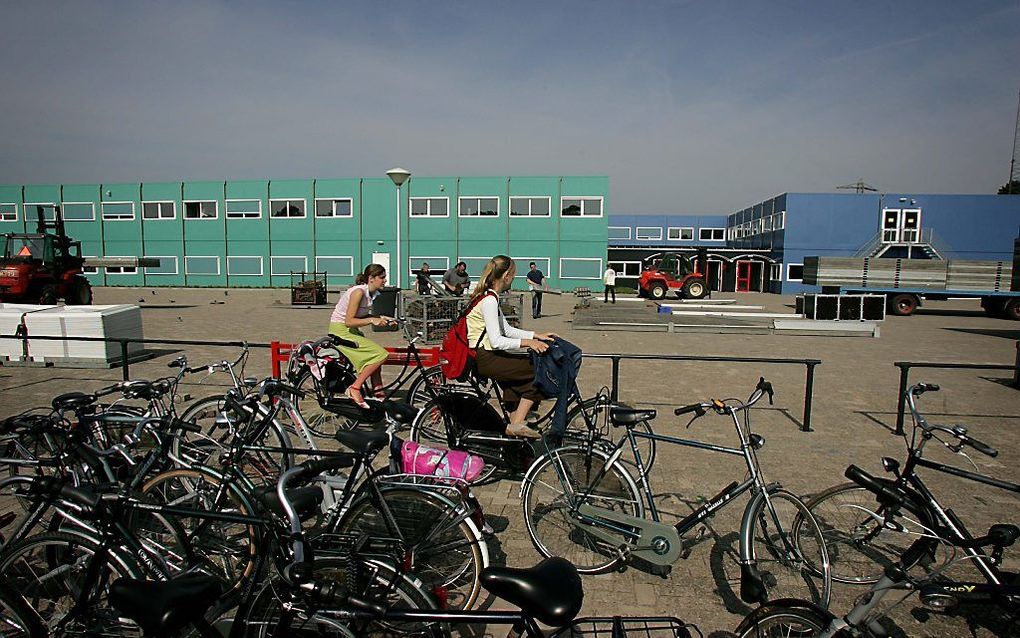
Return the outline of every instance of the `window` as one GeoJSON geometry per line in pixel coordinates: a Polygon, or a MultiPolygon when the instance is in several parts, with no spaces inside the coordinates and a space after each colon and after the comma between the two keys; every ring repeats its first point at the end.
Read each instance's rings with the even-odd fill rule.
{"type": "Polygon", "coordinates": [[[227,274],[231,276],[263,276],[263,258],[260,256],[227,256],[227,274]]]}
{"type": "Polygon", "coordinates": [[[105,202],[101,203],[102,215],[103,220],[131,220],[135,218],[134,206],[134,202],[105,202]]]}
{"type": "Polygon", "coordinates": [[[673,241],[688,241],[693,240],[693,227],[672,227],[668,229],[667,239],[673,241]]]}
{"type": "Polygon", "coordinates": [[[305,218],[305,199],[270,199],[271,218],[305,218]]]}
{"type": "Polygon", "coordinates": [[[315,217],[352,217],[353,206],[351,198],[339,198],[335,199],[315,199],[315,217]]]}
{"type": "Polygon", "coordinates": [[[225,217],[228,219],[254,219],[261,218],[262,214],[261,205],[261,200],[255,199],[234,199],[225,201],[225,217]]]}
{"type": "Polygon", "coordinates": [[[547,257],[517,257],[513,257],[517,267],[515,278],[525,278],[530,270],[530,262],[535,262],[537,267],[547,278],[551,276],[551,260],[547,257]]]}
{"type": "Polygon", "coordinates": [[[460,256],[457,261],[461,261],[465,262],[467,275],[477,280],[492,257],[470,257],[460,256]]]}
{"type": "Polygon", "coordinates": [[[0,222],[12,222],[17,221],[17,205],[14,203],[0,203],[0,222]]]}
{"type": "Polygon", "coordinates": [[[699,229],[699,241],[721,241],[725,239],[725,235],[726,229],[722,228],[712,228],[704,227],[699,229]]]}
{"type": "Polygon", "coordinates": [[[105,268],[105,270],[107,275],[130,275],[137,274],[137,268],[133,266],[109,266],[105,268]]]}
{"type": "Polygon", "coordinates": [[[499,201],[497,197],[461,197],[459,200],[459,217],[494,217],[499,215],[499,201]]]}
{"type": "Polygon", "coordinates": [[[631,240],[631,227],[620,227],[608,226],[608,240],[631,240]]]}
{"type": "Polygon", "coordinates": [[[88,260],[93,258],[95,256],[82,256],[85,262],[82,266],[82,273],[87,275],[99,273],[99,268],[94,266],[88,265],[87,263],[88,260]]]}
{"type": "Polygon", "coordinates": [[[781,230],[785,228],[785,211],[780,211],[776,216],[776,221],[774,225],[774,230],[781,230]]]}
{"type": "Polygon", "coordinates": [[[803,264],[787,264],[787,281],[803,281],[803,264]]]}
{"type": "Polygon", "coordinates": [[[615,261],[609,262],[609,266],[612,267],[619,277],[640,277],[642,269],[642,263],[638,261],[615,261]]]}
{"type": "Polygon", "coordinates": [[[174,219],[176,215],[175,203],[172,201],[148,201],[142,203],[143,209],[143,219],[174,219]]]}
{"type": "Polygon", "coordinates": [[[307,257],[301,256],[271,256],[271,275],[290,275],[291,272],[307,272],[307,257]]]}
{"type": "Polygon", "coordinates": [[[428,263],[430,268],[430,272],[444,271],[450,268],[449,257],[441,256],[411,256],[408,261],[408,267],[410,272],[416,272],[420,270],[422,263],[428,263]]]}
{"type": "Polygon", "coordinates": [[[160,265],[155,267],[145,267],[144,271],[146,275],[178,275],[178,258],[175,256],[148,256],[160,259],[160,265]]]}
{"type": "Polygon", "coordinates": [[[774,263],[770,265],[770,281],[777,281],[781,278],[782,272],[782,263],[774,263]]]}
{"type": "Polygon", "coordinates": [[[55,219],[55,211],[53,203],[27,203],[22,204],[26,222],[34,224],[38,218],[38,212],[41,207],[43,214],[43,219],[51,221],[55,219]]]}
{"type": "Polygon", "coordinates": [[[658,241],[662,240],[662,227],[637,227],[635,233],[636,240],[647,240],[658,241]]]}
{"type": "Polygon", "coordinates": [[[95,217],[94,204],[90,202],[64,202],[61,206],[62,217],[66,221],[94,221],[95,217]]]}
{"type": "Polygon", "coordinates": [[[318,256],[315,260],[315,270],[321,272],[325,272],[329,276],[347,277],[354,276],[354,258],[350,256],[318,256]]]}
{"type": "Polygon", "coordinates": [[[185,256],[185,272],[189,275],[211,275],[216,276],[220,275],[220,258],[217,256],[185,256]]]}
{"type": "Polygon", "coordinates": [[[218,203],[215,201],[188,201],[183,203],[185,208],[184,215],[184,219],[200,219],[205,220],[218,218],[218,203]]]}
{"type": "Polygon", "coordinates": [[[435,198],[410,198],[410,217],[449,217],[449,198],[445,197],[437,197],[435,198]]]}
{"type": "Polygon", "coordinates": [[[561,200],[561,216],[568,217],[601,217],[603,197],[563,197],[561,200]]]}
{"type": "Polygon", "coordinates": [[[560,258],[559,263],[560,279],[577,279],[600,280],[603,272],[602,262],[602,258],[560,258]]]}
{"type": "Polygon", "coordinates": [[[550,217],[551,201],[551,197],[510,197],[510,216],[550,217]]]}

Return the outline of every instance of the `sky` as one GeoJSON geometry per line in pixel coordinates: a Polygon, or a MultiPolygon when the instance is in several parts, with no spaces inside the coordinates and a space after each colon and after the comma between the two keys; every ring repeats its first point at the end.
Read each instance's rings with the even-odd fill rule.
{"type": "Polygon", "coordinates": [[[0,184],[357,177],[380,176],[396,165],[420,175],[607,175],[610,179],[609,213],[725,214],[783,192],[828,192],[861,179],[885,193],[994,193],[1008,178],[1020,86],[1020,0],[1008,1],[641,1],[300,1],[0,1],[5,26],[0,55],[0,184]]]}

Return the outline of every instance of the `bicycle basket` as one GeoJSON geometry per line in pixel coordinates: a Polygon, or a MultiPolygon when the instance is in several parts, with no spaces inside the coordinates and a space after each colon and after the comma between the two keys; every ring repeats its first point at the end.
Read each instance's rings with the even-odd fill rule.
{"type": "Polygon", "coordinates": [[[555,632],[551,635],[556,638],[690,638],[695,635],[699,637],[704,636],[695,625],[687,624],[675,618],[667,617],[594,617],[577,619],[569,626],[555,632]]]}

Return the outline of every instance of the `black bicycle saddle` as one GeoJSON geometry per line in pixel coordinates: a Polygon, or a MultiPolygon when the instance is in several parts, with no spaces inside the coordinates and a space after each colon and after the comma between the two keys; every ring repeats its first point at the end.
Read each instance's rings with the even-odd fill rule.
{"type": "Polygon", "coordinates": [[[633,425],[642,421],[653,420],[656,416],[656,410],[652,409],[637,409],[622,407],[612,407],[610,410],[610,420],[614,426],[626,426],[633,425]]]}
{"type": "Polygon", "coordinates": [[[350,430],[337,432],[335,436],[336,440],[347,447],[356,452],[365,454],[377,452],[386,446],[389,440],[389,436],[384,429],[378,430],[350,430]]]}
{"type": "Polygon", "coordinates": [[[583,600],[583,587],[577,571],[573,564],[563,558],[551,557],[530,568],[487,567],[480,574],[481,583],[487,591],[519,607],[525,612],[544,624],[555,627],[565,626],[579,613],[583,600]]]}
{"type": "Polygon", "coordinates": [[[223,592],[223,582],[217,577],[200,573],[188,573],[168,581],[162,582],[120,578],[111,584],[109,594],[109,602],[119,612],[139,625],[148,636],[169,636],[175,634],[191,622],[201,618],[223,592]]]}
{"type": "MultiPolygon", "coordinates": [[[[324,497],[322,490],[316,486],[286,489],[288,499],[292,504],[301,520],[306,520],[318,512],[324,497]]],[[[278,496],[275,484],[256,487],[252,492],[256,499],[267,509],[282,518],[287,517],[282,504],[278,496]]]]}
{"type": "Polygon", "coordinates": [[[80,392],[69,392],[57,396],[52,400],[51,404],[54,410],[58,411],[69,410],[76,410],[95,403],[97,399],[94,394],[88,394],[80,392]]]}
{"type": "Polygon", "coordinates": [[[408,425],[412,423],[417,415],[418,410],[411,406],[406,404],[394,401],[385,401],[382,405],[387,415],[395,421],[404,425],[408,425]]]}

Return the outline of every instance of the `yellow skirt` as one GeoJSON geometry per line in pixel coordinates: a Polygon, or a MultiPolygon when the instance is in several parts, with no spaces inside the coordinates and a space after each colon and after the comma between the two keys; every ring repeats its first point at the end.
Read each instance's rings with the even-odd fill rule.
{"type": "Polygon", "coordinates": [[[357,371],[361,372],[366,366],[382,362],[387,358],[388,353],[383,347],[364,336],[358,328],[350,328],[342,322],[332,322],[329,328],[329,333],[356,343],[356,348],[341,346],[337,347],[351,362],[357,371]]]}

